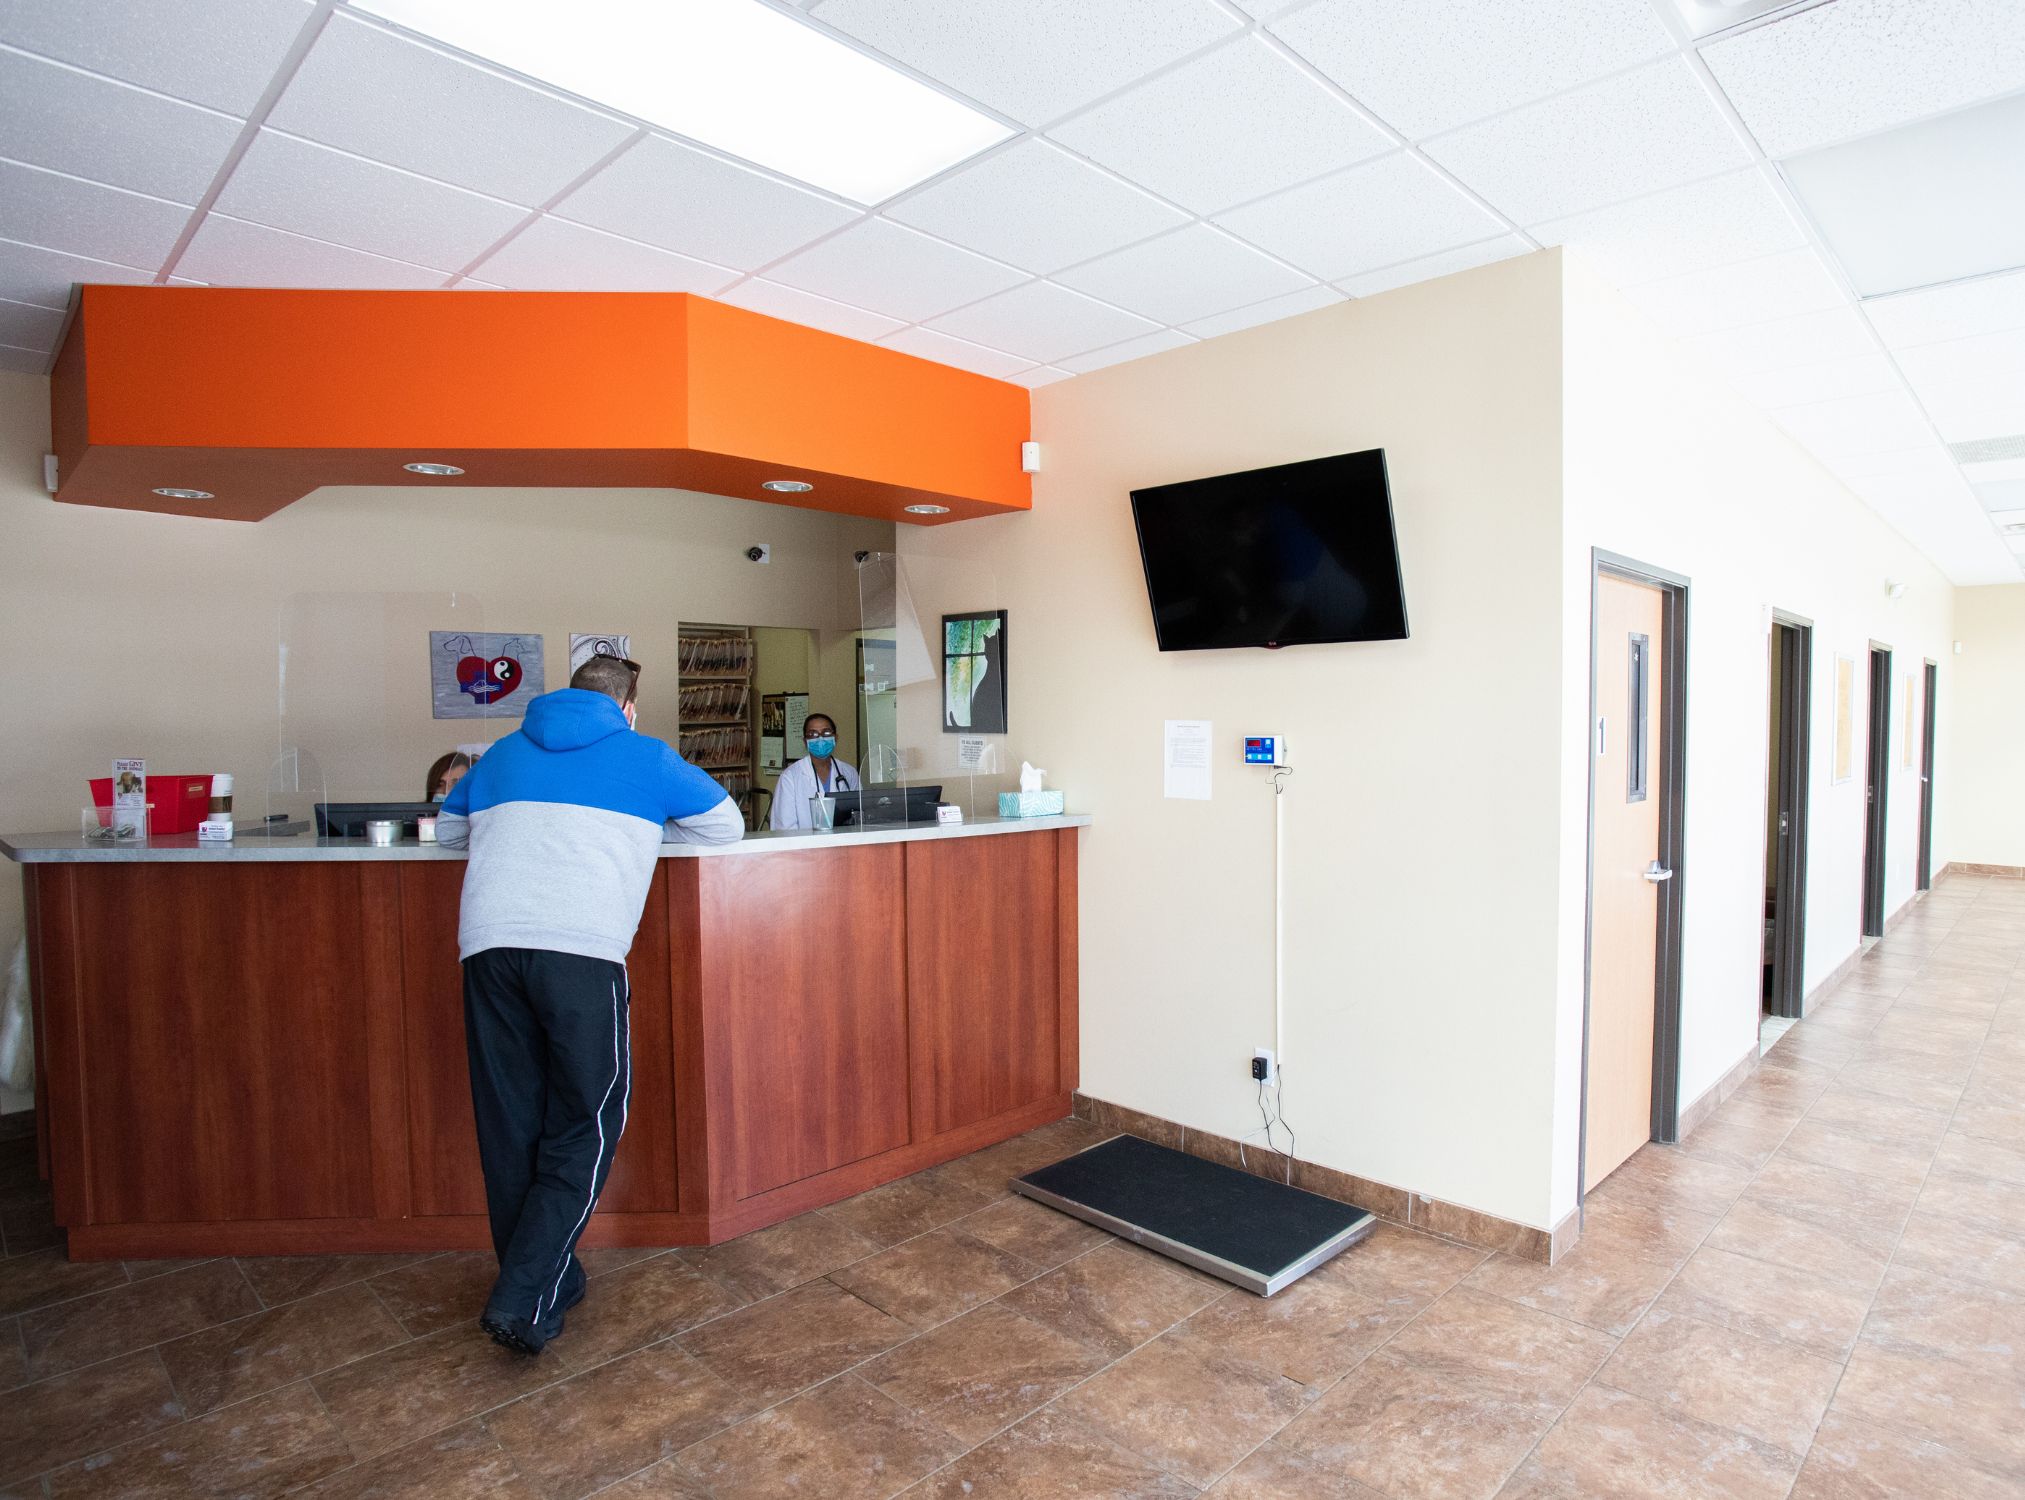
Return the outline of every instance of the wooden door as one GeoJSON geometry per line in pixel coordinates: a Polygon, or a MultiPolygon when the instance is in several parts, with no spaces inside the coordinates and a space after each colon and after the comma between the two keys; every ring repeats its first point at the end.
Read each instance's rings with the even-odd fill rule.
{"type": "Polygon", "coordinates": [[[1659,589],[1606,574],[1598,577],[1594,651],[1597,721],[1592,727],[1594,764],[1592,819],[1593,854],[1585,1182],[1592,1189],[1651,1137],[1660,886],[1667,876],[1660,866],[1664,713],[1663,650],[1664,596],[1659,589]]]}
{"type": "Polygon", "coordinates": [[[1887,846],[1892,662],[1890,651],[1874,647],[1870,652],[1864,872],[1862,906],[1862,931],[1865,936],[1882,936],[1884,929],[1887,846]]]}

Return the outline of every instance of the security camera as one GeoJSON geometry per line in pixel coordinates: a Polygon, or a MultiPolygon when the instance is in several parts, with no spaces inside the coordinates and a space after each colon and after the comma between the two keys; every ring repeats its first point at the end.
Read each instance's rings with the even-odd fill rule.
{"type": "Polygon", "coordinates": [[[770,547],[764,543],[747,547],[745,554],[749,561],[756,563],[768,563],[770,559],[770,547]]]}
{"type": "Polygon", "coordinates": [[[869,558],[871,554],[868,550],[861,549],[854,552],[854,562],[859,565],[863,565],[869,558]]]}

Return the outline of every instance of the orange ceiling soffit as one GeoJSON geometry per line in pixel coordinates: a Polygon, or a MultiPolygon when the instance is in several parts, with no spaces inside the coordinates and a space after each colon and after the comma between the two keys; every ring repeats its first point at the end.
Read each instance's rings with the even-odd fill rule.
{"type": "Polygon", "coordinates": [[[1020,470],[1019,445],[1031,435],[1025,388],[687,294],[289,290],[86,286],[51,377],[60,502],[257,521],[324,485],[663,487],[689,489],[909,522],[949,521],[1030,509],[1030,479],[1020,470]],[[420,476],[402,467],[414,461],[454,465],[461,477],[420,476]],[[800,495],[767,492],[764,480],[802,481],[814,487],[800,495]],[[907,505],[947,506],[945,515],[908,515],[907,505]],[[203,492],[209,499],[159,495],[161,489],[203,492]]]}

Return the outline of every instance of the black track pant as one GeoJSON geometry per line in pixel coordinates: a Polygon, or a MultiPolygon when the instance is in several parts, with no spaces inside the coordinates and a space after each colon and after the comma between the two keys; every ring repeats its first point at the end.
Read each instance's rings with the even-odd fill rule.
{"type": "Polygon", "coordinates": [[[585,1276],[573,1250],[605,1183],[623,1129],[630,1086],[629,990],[625,966],[616,962],[545,950],[502,948],[480,952],[463,963],[466,1032],[474,1110],[493,1239],[501,1270],[485,1311],[525,1321],[549,1338],[561,1329],[562,1313],[581,1293],[585,1276]]]}

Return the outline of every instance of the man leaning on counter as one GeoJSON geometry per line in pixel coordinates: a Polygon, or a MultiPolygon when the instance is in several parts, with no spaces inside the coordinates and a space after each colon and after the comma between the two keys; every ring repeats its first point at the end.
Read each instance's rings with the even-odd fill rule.
{"type": "Polygon", "coordinates": [[[594,655],[573,673],[568,688],[533,699],[520,729],[497,742],[451,789],[438,821],[438,842],[470,851],[461,896],[458,934],[472,1096],[498,1277],[478,1322],[490,1337],[510,1349],[534,1356],[563,1329],[564,1316],[583,1296],[587,1278],[574,1250],[605,1183],[625,1124],[631,1079],[629,989],[626,966],[664,840],[717,844],[740,840],[745,821],[721,786],[662,741],[636,732],[638,663],[594,655]]]}

